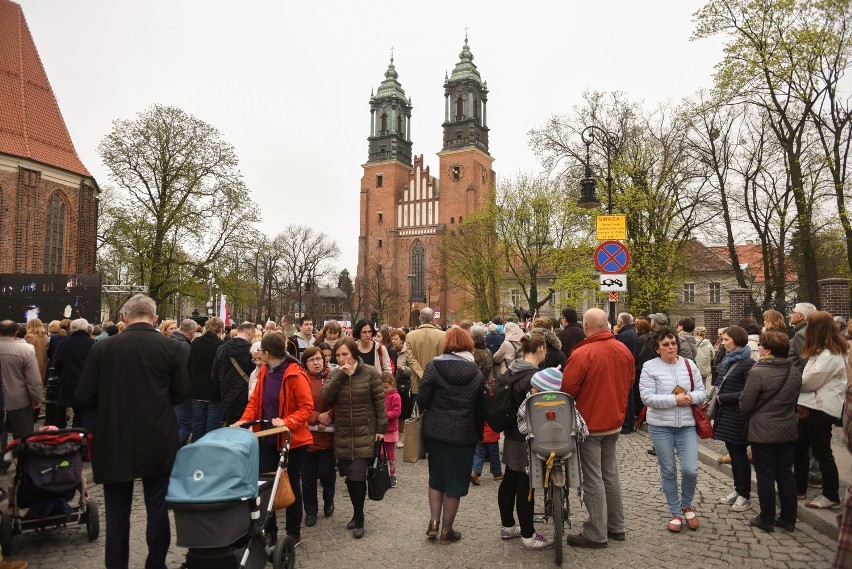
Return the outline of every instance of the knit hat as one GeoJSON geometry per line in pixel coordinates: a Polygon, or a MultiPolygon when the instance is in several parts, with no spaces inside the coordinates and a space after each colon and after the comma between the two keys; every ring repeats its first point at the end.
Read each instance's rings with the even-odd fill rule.
{"type": "Polygon", "coordinates": [[[562,373],[559,369],[554,367],[555,368],[547,368],[534,374],[531,380],[531,386],[541,391],[559,391],[562,383],[562,373]]]}

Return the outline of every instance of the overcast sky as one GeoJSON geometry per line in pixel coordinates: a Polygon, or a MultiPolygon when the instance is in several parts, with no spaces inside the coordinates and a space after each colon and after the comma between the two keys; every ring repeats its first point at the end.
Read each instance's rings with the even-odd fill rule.
{"type": "Polygon", "coordinates": [[[412,100],[412,147],[435,171],[442,142],[443,76],[457,63],[467,26],[471,51],[490,92],[488,110],[490,148],[497,176],[541,170],[527,143],[527,131],[579,103],[584,89],[621,90],[651,107],[664,100],[678,101],[711,84],[714,65],[722,58],[721,40],[690,41],[693,13],[705,2],[698,0],[614,0],[502,3],[478,1],[388,2],[259,0],[19,0],[79,156],[101,186],[111,184],[96,149],[116,118],[128,119],[155,103],[178,106],[217,128],[236,149],[246,184],[264,214],[260,230],[272,237],[290,223],[307,224],[326,232],[341,246],[340,268],[356,269],[361,165],[366,161],[370,92],[382,81],[392,46],[400,83],[412,100]]]}

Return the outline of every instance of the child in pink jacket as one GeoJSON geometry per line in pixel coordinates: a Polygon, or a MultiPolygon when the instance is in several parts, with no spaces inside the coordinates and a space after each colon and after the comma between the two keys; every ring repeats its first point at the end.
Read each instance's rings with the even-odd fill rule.
{"type": "Polygon", "coordinates": [[[392,374],[388,372],[384,372],[381,376],[382,386],[384,391],[388,425],[383,444],[384,451],[389,463],[391,485],[391,489],[397,486],[395,451],[396,443],[399,439],[398,423],[402,408],[401,398],[395,387],[395,380],[392,374]]]}

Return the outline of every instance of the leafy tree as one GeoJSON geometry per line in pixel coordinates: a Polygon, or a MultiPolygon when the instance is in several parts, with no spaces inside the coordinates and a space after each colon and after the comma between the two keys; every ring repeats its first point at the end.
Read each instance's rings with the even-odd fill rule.
{"type": "Polygon", "coordinates": [[[576,260],[575,249],[588,247],[591,239],[589,223],[585,211],[577,207],[575,199],[569,199],[562,185],[541,176],[519,174],[516,178],[507,180],[498,185],[496,201],[496,230],[509,274],[522,293],[532,314],[553,298],[556,289],[551,285],[544,294],[539,291],[539,281],[543,278],[560,279],[566,288],[573,284],[583,286],[589,282],[591,275],[591,254],[587,265],[588,273],[583,272],[581,263],[571,268],[568,263],[576,260]]]}
{"type": "Polygon", "coordinates": [[[770,127],[783,153],[798,216],[798,237],[802,268],[800,280],[805,286],[806,299],[818,302],[818,269],[814,236],[814,201],[804,165],[809,141],[808,130],[817,106],[826,96],[826,91],[832,89],[848,61],[848,48],[845,28],[850,16],[850,2],[846,0],[712,0],[696,13],[697,27],[693,37],[704,38],[722,34],[726,36],[725,54],[718,66],[715,82],[724,99],[758,106],[768,113],[770,127]],[[832,62],[832,73],[841,72],[829,82],[820,79],[826,62],[832,62]]]}
{"type": "Polygon", "coordinates": [[[215,128],[178,108],[155,105],[132,120],[115,120],[111,131],[100,144],[99,152],[118,191],[114,203],[104,204],[110,211],[104,233],[108,243],[127,260],[149,291],[149,295],[159,304],[179,290],[180,272],[189,268],[195,278],[201,278],[220,256],[228,240],[258,219],[257,211],[242,181],[235,151],[215,128]]]}
{"type": "Polygon", "coordinates": [[[499,312],[499,286],[505,274],[505,264],[503,248],[498,238],[494,222],[497,210],[492,197],[484,201],[486,205],[478,211],[467,214],[462,222],[449,231],[449,235],[442,240],[443,264],[450,280],[465,290],[473,300],[472,311],[479,320],[486,322],[499,312]]]}

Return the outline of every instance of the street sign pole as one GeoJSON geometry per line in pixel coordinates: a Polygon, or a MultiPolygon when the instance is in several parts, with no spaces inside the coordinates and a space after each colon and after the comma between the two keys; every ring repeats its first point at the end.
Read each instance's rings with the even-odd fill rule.
{"type": "Polygon", "coordinates": [[[614,240],[608,240],[599,244],[594,253],[595,266],[602,275],[601,288],[609,291],[609,317],[610,325],[614,329],[616,318],[615,311],[618,298],[618,291],[626,282],[625,274],[630,262],[630,253],[622,242],[614,240]],[[611,281],[611,284],[604,285],[604,280],[611,281]],[[608,275],[609,279],[603,279],[604,275],[608,275]],[[616,289],[615,284],[619,283],[616,289]]]}

